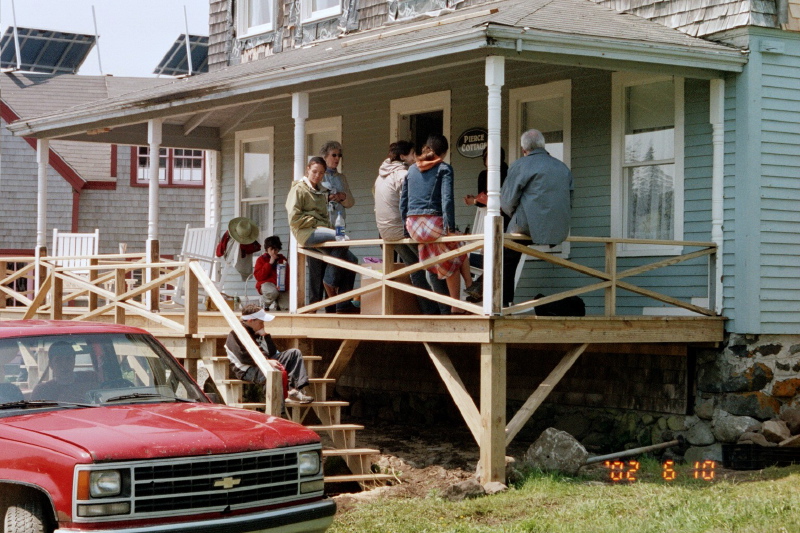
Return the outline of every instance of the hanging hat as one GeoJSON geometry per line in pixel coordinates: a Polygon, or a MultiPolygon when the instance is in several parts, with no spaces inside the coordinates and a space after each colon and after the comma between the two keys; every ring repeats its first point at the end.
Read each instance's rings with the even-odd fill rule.
{"type": "Polygon", "coordinates": [[[238,217],[229,221],[228,230],[230,237],[241,244],[250,244],[258,240],[260,230],[256,223],[250,219],[245,217],[238,217]]]}

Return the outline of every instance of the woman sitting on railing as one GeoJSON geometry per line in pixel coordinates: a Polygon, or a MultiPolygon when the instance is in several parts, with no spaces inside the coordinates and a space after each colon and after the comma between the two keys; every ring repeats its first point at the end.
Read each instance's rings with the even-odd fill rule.
{"type": "MultiPolygon", "coordinates": [[[[432,242],[443,236],[456,233],[453,184],[454,176],[452,167],[443,160],[449,148],[447,139],[443,135],[434,134],[430,135],[415,164],[410,167],[401,192],[400,208],[407,232],[411,238],[419,242],[419,258],[421,262],[459,248],[458,242],[432,242]]],[[[456,300],[460,298],[460,275],[463,269],[467,285],[471,284],[466,256],[462,255],[437,263],[428,270],[446,281],[448,295],[456,300]]],[[[451,307],[451,314],[466,314],[466,312],[456,307],[451,307]]]]}
{"type": "MultiPolygon", "coordinates": [[[[326,162],[320,157],[314,157],[309,160],[305,176],[300,180],[294,182],[287,198],[286,205],[291,230],[300,246],[308,246],[336,240],[336,233],[330,224],[328,212],[328,191],[322,184],[326,169],[326,162]]],[[[307,295],[308,303],[315,303],[323,299],[323,277],[326,264],[318,259],[307,257],[310,286],[307,295]]],[[[355,272],[335,266],[335,273],[333,284],[340,294],[354,289],[355,272]]],[[[331,248],[322,248],[321,252],[346,261],[356,262],[346,246],[331,248]]],[[[336,313],[357,313],[358,309],[350,300],[336,304],[336,313]]]]}

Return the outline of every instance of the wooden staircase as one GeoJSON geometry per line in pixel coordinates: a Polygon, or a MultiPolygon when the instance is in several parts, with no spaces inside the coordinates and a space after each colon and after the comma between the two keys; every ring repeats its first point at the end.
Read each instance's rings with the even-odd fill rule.
{"type": "MultiPolygon", "coordinates": [[[[329,392],[335,384],[335,379],[316,377],[322,356],[304,355],[304,360],[309,377],[309,386],[304,391],[314,397],[314,401],[304,404],[286,399],[285,404],[286,415],[289,420],[305,425],[323,437],[323,458],[340,457],[350,470],[350,474],[325,475],[325,483],[357,482],[364,488],[372,488],[392,479],[396,479],[394,475],[372,472],[372,458],[380,452],[375,449],[356,447],[356,432],[365,428],[356,424],[345,424],[341,422],[341,408],[349,406],[349,402],[327,400],[329,392]]],[[[224,344],[227,334],[205,334],[200,339],[200,353],[203,364],[226,405],[249,409],[265,409],[265,403],[243,401],[246,382],[229,376],[229,360],[224,354],[224,344]]],[[[176,337],[168,340],[160,337],[161,341],[179,358],[187,356],[185,348],[181,354],[180,342],[176,337]]]]}

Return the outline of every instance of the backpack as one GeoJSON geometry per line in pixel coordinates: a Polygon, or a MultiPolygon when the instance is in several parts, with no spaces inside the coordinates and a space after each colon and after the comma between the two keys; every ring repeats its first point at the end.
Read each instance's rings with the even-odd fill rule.
{"type": "MultiPolygon", "coordinates": [[[[585,316],[585,304],[581,298],[577,296],[571,296],[564,299],[534,307],[536,316],[585,316]]],[[[539,299],[544,297],[542,293],[535,295],[535,299],[539,299]]]]}

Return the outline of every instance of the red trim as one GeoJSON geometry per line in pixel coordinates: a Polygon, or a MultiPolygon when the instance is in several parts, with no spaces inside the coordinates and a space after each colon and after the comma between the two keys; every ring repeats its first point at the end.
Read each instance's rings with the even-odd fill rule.
{"type": "Polygon", "coordinates": [[[31,249],[0,249],[0,257],[7,256],[12,256],[10,257],[19,256],[35,256],[35,250],[31,249]]]}
{"type": "Polygon", "coordinates": [[[131,153],[130,158],[130,186],[133,187],[141,185],[142,184],[137,184],[138,155],[138,146],[131,146],[130,149],[131,153]]]}
{"type": "MultiPolygon", "coordinates": [[[[70,185],[74,189],[78,191],[84,188],[85,181],[56,153],[51,149],[49,152],[49,165],[61,175],[70,185]]],[[[13,110],[4,103],[0,101],[0,113],[7,124],[13,122],[20,118],[13,110]]],[[[35,151],[37,148],[37,143],[36,138],[22,137],[35,151]]]]}
{"type": "Polygon", "coordinates": [[[83,190],[116,190],[117,186],[116,182],[108,181],[88,181],[83,188],[83,190]]]}
{"type": "Polygon", "coordinates": [[[115,144],[111,144],[111,157],[110,172],[110,176],[116,178],[117,176],[117,164],[118,146],[115,144]]]}
{"type": "Polygon", "coordinates": [[[79,230],[80,203],[81,194],[80,191],[75,191],[74,189],[73,193],[72,216],[72,224],[71,231],[76,234],[79,230]]]}

